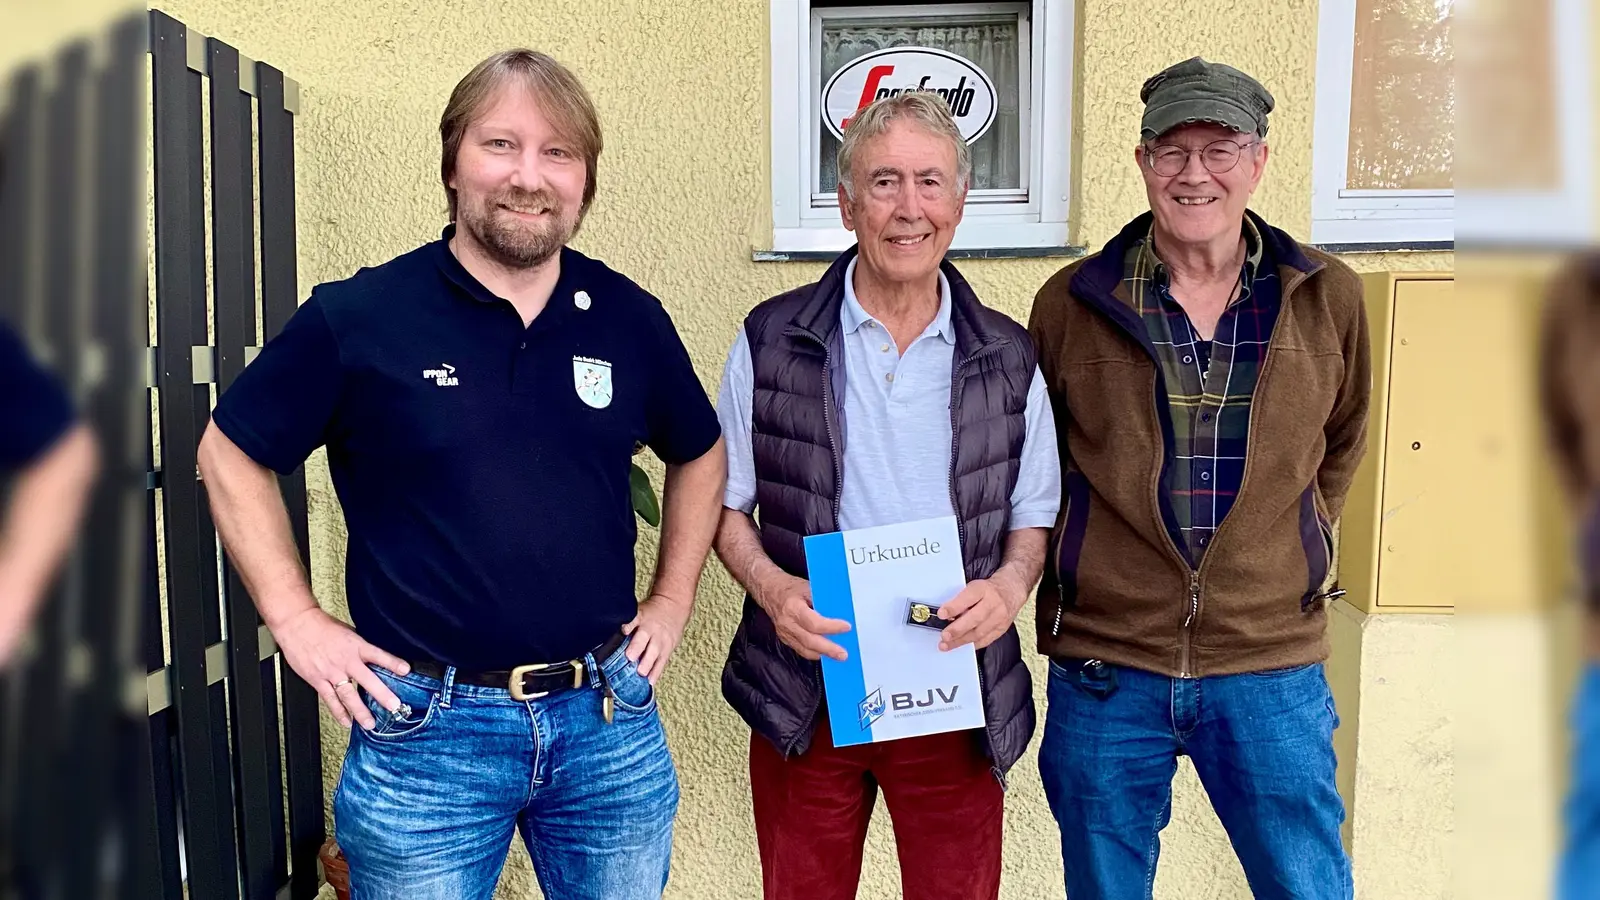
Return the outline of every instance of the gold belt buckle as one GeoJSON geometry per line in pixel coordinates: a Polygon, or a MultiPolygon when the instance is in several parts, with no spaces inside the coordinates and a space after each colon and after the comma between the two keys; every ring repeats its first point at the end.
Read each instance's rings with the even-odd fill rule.
{"type": "Polygon", "coordinates": [[[549,669],[562,665],[571,665],[574,671],[574,688],[582,688],[586,668],[581,660],[575,660],[567,663],[549,664],[529,664],[516,667],[511,670],[508,687],[512,698],[520,702],[539,699],[549,695],[549,691],[528,693],[523,690],[523,677],[530,673],[549,669]]]}

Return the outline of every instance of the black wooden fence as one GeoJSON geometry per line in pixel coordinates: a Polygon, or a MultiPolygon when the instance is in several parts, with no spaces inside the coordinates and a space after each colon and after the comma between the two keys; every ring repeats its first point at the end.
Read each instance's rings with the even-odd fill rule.
{"type": "MultiPolygon", "coordinates": [[[[61,377],[97,435],[103,471],[77,548],[36,627],[31,652],[0,680],[0,898],[311,899],[320,885],[316,857],[325,836],[317,695],[286,666],[219,548],[196,467],[196,446],[214,400],[297,308],[293,138],[299,87],[279,71],[152,9],[13,75],[0,98],[0,153],[6,169],[0,197],[0,312],[61,377]],[[146,159],[153,163],[154,246],[146,245],[146,159]],[[156,290],[150,295],[147,271],[153,257],[156,290]]],[[[304,478],[300,473],[281,482],[302,556],[307,545],[304,478]]]]}
{"type": "MultiPolygon", "coordinates": [[[[156,308],[154,386],[159,399],[159,472],[165,560],[165,653],[150,603],[150,738],[160,760],[153,766],[164,897],[180,898],[176,864],[181,854],[190,897],[272,898],[285,888],[291,898],[314,897],[318,884],[316,855],[325,837],[317,696],[280,659],[239,579],[222,558],[196,467],[195,449],[215,396],[241,372],[263,339],[279,331],[297,307],[293,132],[299,87],[267,63],[250,61],[224,42],[199,34],[159,11],[151,11],[156,308]]],[[[281,483],[302,556],[307,545],[304,475],[298,472],[281,483]]]]}

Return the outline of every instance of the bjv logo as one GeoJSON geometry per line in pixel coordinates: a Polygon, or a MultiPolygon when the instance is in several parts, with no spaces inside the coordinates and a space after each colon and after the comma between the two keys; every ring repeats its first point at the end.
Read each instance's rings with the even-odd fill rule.
{"type": "Polygon", "coordinates": [[[952,685],[947,694],[944,688],[931,689],[925,692],[925,696],[919,698],[908,692],[895,693],[890,696],[892,708],[896,711],[930,707],[937,705],[953,705],[959,690],[959,685],[952,685]]]}
{"type": "Polygon", "coordinates": [[[880,689],[876,689],[864,698],[858,706],[859,721],[861,730],[867,730],[876,721],[884,715],[885,705],[880,689]]]}

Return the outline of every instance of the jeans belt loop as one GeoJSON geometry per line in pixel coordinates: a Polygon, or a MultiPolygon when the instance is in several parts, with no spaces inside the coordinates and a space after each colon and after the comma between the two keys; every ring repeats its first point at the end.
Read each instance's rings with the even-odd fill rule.
{"type": "Polygon", "coordinates": [[[599,667],[603,664],[604,660],[597,660],[592,651],[585,653],[583,660],[586,678],[588,685],[591,689],[598,689],[600,685],[599,667]]]}
{"type": "Polygon", "coordinates": [[[447,666],[445,670],[442,682],[440,706],[445,709],[450,709],[457,669],[453,666],[447,666]]]}

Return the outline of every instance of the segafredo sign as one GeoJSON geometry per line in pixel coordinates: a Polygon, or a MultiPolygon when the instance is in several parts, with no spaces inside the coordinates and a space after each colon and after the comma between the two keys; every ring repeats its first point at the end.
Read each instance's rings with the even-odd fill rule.
{"type": "Polygon", "coordinates": [[[922,47],[901,47],[872,52],[849,62],[830,78],[822,92],[824,119],[830,131],[842,140],[844,130],[853,114],[877,99],[910,91],[931,91],[945,99],[964,139],[970,144],[983,135],[993,123],[997,106],[996,90],[988,75],[974,63],[947,51],[922,47]]]}

